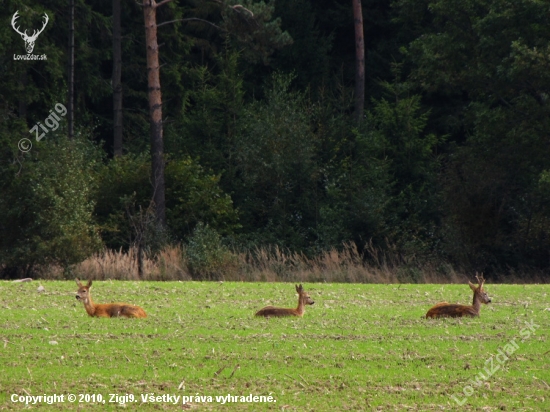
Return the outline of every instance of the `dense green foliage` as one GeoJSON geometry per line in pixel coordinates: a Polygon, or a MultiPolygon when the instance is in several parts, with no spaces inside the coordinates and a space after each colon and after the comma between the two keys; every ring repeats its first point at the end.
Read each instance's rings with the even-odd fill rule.
{"type": "Polygon", "coordinates": [[[55,263],[65,267],[79,262],[100,248],[100,240],[95,220],[93,216],[94,204],[93,195],[95,170],[98,166],[98,151],[86,141],[70,141],[59,137],[36,144],[31,153],[25,156],[20,156],[13,167],[7,167],[2,171],[5,179],[0,180],[2,196],[0,200],[0,225],[3,235],[0,241],[0,256],[12,275],[20,275],[19,271],[31,272],[34,266],[55,263]]]}
{"type": "Polygon", "coordinates": [[[67,98],[68,5],[58,0],[17,2],[6,0],[0,12],[4,23],[0,28],[0,232],[0,270],[13,274],[51,263],[66,266],[86,257],[100,246],[128,249],[138,243],[152,253],[168,241],[189,243],[198,224],[208,228],[219,247],[251,248],[275,244],[310,256],[350,241],[385,252],[412,268],[445,263],[461,269],[484,271],[491,277],[506,271],[547,275],[550,265],[550,159],[548,149],[550,78],[550,3],[537,0],[422,0],[362,0],[365,26],[367,98],[365,114],[359,126],[353,121],[355,51],[352,13],[350,1],[277,0],[240,2],[180,0],[163,5],[158,12],[166,167],[166,211],[168,230],[161,233],[152,220],[145,44],[142,8],[137,2],[122,0],[123,157],[112,160],[113,132],[111,3],[76,0],[75,123],[78,139],[65,143],[66,118],[38,144],[28,131],[67,98]],[[47,55],[47,60],[17,60],[13,56],[25,54],[23,39],[8,24],[18,9],[20,28],[30,33],[41,25],[43,13],[49,14],[48,26],[37,38],[34,53],[47,55]],[[17,150],[18,140],[31,137],[33,148],[26,155],[17,150]]]}
{"type": "MultiPolygon", "coordinates": [[[[0,281],[0,324],[5,350],[0,351],[0,364],[5,366],[0,378],[0,405],[7,410],[25,410],[25,404],[11,402],[11,394],[102,394],[106,403],[90,401],[78,405],[85,410],[119,411],[118,402],[109,402],[109,394],[133,394],[135,402],[126,402],[129,410],[152,411],[185,409],[181,401],[172,406],[165,402],[142,403],[141,394],[192,396],[212,396],[212,402],[191,401],[191,410],[272,411],[283,409],[301,411],[462,411],[497,410],[525,412],[549,410],[548,388],[550,365],[547,361],[549,320],[546,310],[549,285],[485,285],[493,303],[482,308],[480,318],[444,319],[424,319],[425,312],[438,300],[467,303],[472,297],[468,285],[427,285],[303,284],[316,304],[307,307],[303,318],[253,318],[253,314],[265,305],[296,307],[294,283],[196,282],[147,282],[93,281],[92,295],[97,303],[121,301],[140,305],[149,316],[144,319],[113,319],[89,318],[82,304],[75,300],[76,282],[43,281],[45,293],[36,293],[36,282],[20,284],[0,281]],[[215,396],[272,395],[277,403],[228,403],[222,406],[215,396]],[[513,339],[517,347],[507,347],[513,339]]],[[[76,403],[66,402],[52,405],[33,405],[35,409],[75,411],[76,403]]]]}

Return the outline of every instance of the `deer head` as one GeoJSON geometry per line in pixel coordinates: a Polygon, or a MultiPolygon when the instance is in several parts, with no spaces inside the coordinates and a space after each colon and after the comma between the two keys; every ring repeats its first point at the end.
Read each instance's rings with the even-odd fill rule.
{"type": "Polygon", "coordinates": [[[80,279],[76,278],[75,280],[78,287],[78,290],[76,295],[76,299],[79,300],[83,301],[87,304],[89,297],[89,291],[92,285],[92,281],[90,280],[89,280],[87,285],[83,285],[80,280],[80,279]]]}
{"type": "Polygon", "coordinates": [[[296,290],[299,296],[300,301],[304,303],[302,304],[312,305],[315,303],[314,302],[310,297],[304,290],[301,284],[298,286],[299,285],[294,285],[296,286],[296,290]]]}
{"type": "Polygon", "coordinates": [[[481,303],[486,304],[491,303],[491,299],[488,295],[483,289],[483,286],[485,282],[485,279],[483,278],[483,274],[479,275],[476,272],[476,278],[478,282],[478,286],[475,285],[470,282],[469,283],[470,288],[471,288],[474,293],[474,303],[476,299],[481,303]]]}
{"type": "Polygon", "coordinates": [[[13,28],[17,33],[21,35],[22,38],[25,42],[25,47],[28,54],[32,53],[34,48],[36,39],[42,32],[45,28],[49,20],[48,14],[44,13],[44,20],[42,28],[39,30],[34,30],[32,35],[28,36],[26,33],[27,29],[22,33],[17,26],[16,28],[16,21],[19,17],[18,15],[18,11],[16,11],[12,19],[11,24],[13,28]]]}

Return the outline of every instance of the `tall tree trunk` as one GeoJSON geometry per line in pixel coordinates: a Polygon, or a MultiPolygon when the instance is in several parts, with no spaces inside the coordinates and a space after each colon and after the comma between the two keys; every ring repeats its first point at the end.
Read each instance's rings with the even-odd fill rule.
{"type": "Polygon", "coordinates": [[[71,140],[74,136],[74,62],[75,56],[74,33],[74,11],[75,9],[74,0],[70,0],[70,11],[69,34],[69,45],[68,90],[67,121],[68,119],[68,136],[71,140]]]}
{"type": "Polygon", "coordinates": [[[162,113],[162,102],[160,80],[160,71],[158,51],[156,15],[156,8],[170,1],[171,0],[164,0],[157,4],[154,0],[143,0],[143,5],[146,37],[147,59],[148,87],[148,94],[150,117],[150,127],[151,147],[152,165],[153,199],[155,206],[155,211],[157,222],[160,226],[165,227],[166,223],[165,203],[164,156],[163,136],[162,113]]]}
{"type": "Polygon", "coordinates": [[[121,73],[122,68],[121,43],[121,0],[113,0],[112,7],[113,5],[113,68],[112,77],[113,99],[113,148],[115,156],[122,156],[122,96],[121,73]]]}
{"type": "MultiPolygon", "coordinates": [[[[19,118],[26,119],[27,115],[27,101],[25,93],[20,93],[19,95],[18,110],[19,118]]],[[[20,74],[19,82],[22,90],[25,90],[28,83],[28,80],[27,73],[26,69],[23,69],[20,74]]]]}
{"type": "Polygon", "coordinates": [[[360,123],[363,117],[365,97],[365,50],[364,41],[363,22],[361,0],[352,0],[355,31],[356,65],[355,86],[355,115],[357,123],[360,123]]]}

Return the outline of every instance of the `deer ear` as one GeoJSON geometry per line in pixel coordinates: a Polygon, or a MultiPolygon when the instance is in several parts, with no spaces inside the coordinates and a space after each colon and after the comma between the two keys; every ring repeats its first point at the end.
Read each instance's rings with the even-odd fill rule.
{"type": "Polygon", "coordinates": [[[75,283],[76,281],[77,286],[81,287],[82,286],[81,282],[79,278],[75,278],[75,283]]]}
{"type": "Polygon", "coordinates": [[[92,285],[92,280],[90,279],[87,284],[88,287],[91,287],[92,285]]]}
{"type": "Polygon", "coordinates": [[[472,291],[476,291],[477,290],[477,286],[472,283],[469,281],[468,280],[469,285],[472,290],[472,291]]]}

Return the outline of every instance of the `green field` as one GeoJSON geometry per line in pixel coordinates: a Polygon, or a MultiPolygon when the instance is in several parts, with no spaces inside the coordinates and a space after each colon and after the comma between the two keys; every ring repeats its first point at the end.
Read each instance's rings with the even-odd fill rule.
{"type": "Polygon", "coordinates": [[[75,281],[43,281],[46,292],[37,294],[38,281],[27,283],[0,282],[0,410],[23,409],[25,396],[64,395],[63,401],[49,405],[41,401],[29,409],[54,410],[119,410],[123,407],[109,394],[119,394],[121,401],[135,399],[125,407],[130,410],[207,410],[348,411],[371,410],[398,411],[463,410],[550,411],[550,345],[548,339],[550,311],[550,285],[485,285],[494,303],[483,307],[479,318],[427,320],[423,317],[430,306],[442,300],[469,304],[473,295],[467,285],[303,284],[316,303],[308,307],[303,318],[260,319],[252,317],[255,311],[268,304],[290,307],[297,305],[294,285],[277,283],[155,282],[94,282],[92,293],[95,303],[126,302],[141,305],[149,315],[147,319],[101,319],[88,317],[81,303],[75,300],[75,281]],[[142,395],[166,396],[154,403],[142,403],[142,395]],[[250,396],[272,396],[273,402],[254,402],[250,396]],[[215,396],[238,397],[222,405],[215,396]],[[179,396],[177,405],[167,402],[167,396],[179,396]],[[68,402],[68,394],[77,394],[77,402],[68,402]],[[183,397],[201,397],[183,405],[183,397]],[[106,401],[97,403],[99,394],[106,401]]]}

